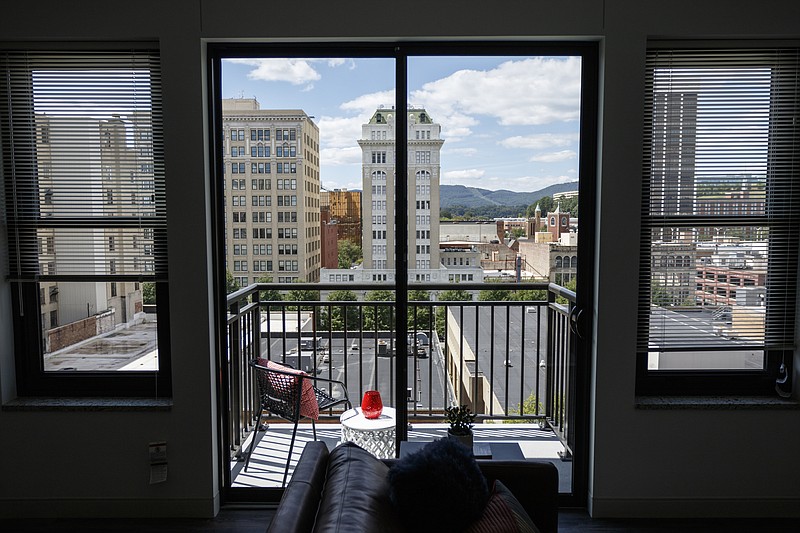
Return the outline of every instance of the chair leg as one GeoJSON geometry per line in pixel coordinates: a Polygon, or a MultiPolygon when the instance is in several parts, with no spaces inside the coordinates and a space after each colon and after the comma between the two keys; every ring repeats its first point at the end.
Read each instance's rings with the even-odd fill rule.
{"type": "Polygon", "coordinates": [[[312,423],[312,426],[313,438],[315,442],[317,439],[315,424],[315,423],[314,419],[311,419],[312,423]]]}
{"type": "Polygon", "coordinates": [[[253,453],[255,445],[257,438],[258,430],[260,426],[261,419],[263,415],[263,409],[259,411],[259,415],[256,421],[253,432],[253,436],[251,440],[249,453],[248,452],[244,470],[246,473],[248,468],[250,459],[253,453]]]}
{"type": "Polygon", "coordinates": [[[282,487],[285,487],[288,474],[288,471],[291,460],[293,447],[295,442],[296,433],[298,425],[298,421],[295,421],[287,459],[284,476],[283,478],[282,487]]]}

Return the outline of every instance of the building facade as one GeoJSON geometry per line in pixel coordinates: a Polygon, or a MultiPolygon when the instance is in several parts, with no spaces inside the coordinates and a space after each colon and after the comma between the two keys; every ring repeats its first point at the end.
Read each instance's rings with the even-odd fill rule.
{"type": "MultiPolygon", "coordinates": [[[[362,137],[358,142],[362,149],[363,214],[364,212],[362,238],[365,269],[391,270],[395,268],[395,204],[395,110],[379,108],[362,128],[362,137]]],[[[435,123],[424,109],[408,108],[408,145],[406,149],[408,161],[408,173],[407,177],[408,197],[409,270],[439,269],[439,214],[440,152],[444,141],[440,138],[441,126],[435,123]]]]}
{"type": "MultiPolygon", "coordinates": [[[[37,115],[37,162],[41,200],[39,205],[43,218],[79,216],[120,217],[145,217],[154,214],[154,173],[150,116],[143,113],[135,113],[125,119],[118,116],[105,120],[86,117],[37,115]],[[78,176],[88,188],[80,192],[86,196],[80,213],[70,211],[76,193],[74,179],[78,176]],[[71,156],[77,141],[83,144],[80,161],[71,156]]],[[[94,281],[66,282],[45,281],[39,284],[42,344],[46,352],[51,352],[94,335],[134,321],[143,310],[141,283],[133,281],[98,282],[94,281]],[[102,322],[102,327],[72,327],[81,334],[64,335],[59,329],[80,322],[102,322]]],[[[85,274],[88,267],[95,274],[133,274],[154,271],[154,235],[152,229],[95,228],[82,230],[66,227],[39,228],[39,266],[41,274],[52,275],[85,274]]]]}
{"type": "Polygon", "coordinates": [[[321,264],[320,175],[319,170],[319,128],[303,110],[262,110],[255,99],[222,99],[223,110],[226,267],[240,286],[245,286],[267,276],[275,282],[318,281],[321,264]]]}
{"type": "Polygon", "coordinates": [[[360,247],[362,246],[362,228],[361,191],[349,191],[345,189],[336,189],[329,191],[320,191],[320,200],[323,219],[336,224],[338,240],[348,240],[360,247]]]}

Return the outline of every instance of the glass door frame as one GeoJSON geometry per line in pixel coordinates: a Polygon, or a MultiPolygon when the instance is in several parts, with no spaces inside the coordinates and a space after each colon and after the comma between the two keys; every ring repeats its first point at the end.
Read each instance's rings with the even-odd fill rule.
{"type": "MultiPolygon", "coordinates": [[[[408,102],[408,57],[424,56],[576,56],[581,58],[581,81],[579,163],[579,204],[581,208],[581,237],[578,243],[578,270],[576,311],[574,315],[576,338],[575,376],[576,412],[573,424],[577,437],[576,453],[573,458],[573,491],[560,497],[560,505],[585,507],[587,503],[589,423],[589,395],[594,282],[598,148],[599,41],[461,41],[439,42],[410,41],[406,42],[371,42],[243,43],[207,42],[207,100],[212,242],[212,265],[216,319],[217,410],[220,414],[218,424],[219,474],[222,503],[279,501],[283,489],[234,488],[229,485],[230,472],[228,452],[230,445],[226,431],[228,411],[224,357],[226,350],[226,305],[224,254],[224,192],[220,177],[224,175],[221,140],[222,110],[222,60],[226,58],[325,58],[342,57],[395,59],[395,109],[406,109],[408,102]]],[[[396,339],[407,339],[408,273],[408,179],[396,179],[395,203],[404,207],[396,209],[395,284],[386,288],[396,293],[396,339]]],[[[408,417],[406,399],[408,363],[406,357],[395,357],[395,405],[397,409],[397,442],[407,439],[408,417]]],[[[396,113],[395,147],[407,145],[407,113],[396,113]]],[[[408,157],[397,157],[395,163],[395,176],[407,176],[408,157]]]]}

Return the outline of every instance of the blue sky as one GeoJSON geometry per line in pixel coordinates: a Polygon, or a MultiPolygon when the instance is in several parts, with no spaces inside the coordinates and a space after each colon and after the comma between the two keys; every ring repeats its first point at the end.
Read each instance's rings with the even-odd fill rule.
{"type": "MultiPolygon", "coordinates": [[[[415,107],[424,107],[436,123],[441,123],[444,142],[441,161],[442,184],[457,184],[494,190],[534,191],[553,184],[577,180],[577,166],[580,84],[580,58],[512,57],[411,57],[408,61],[408,102],[415,107]]],[[[320,127],[322,185],[327,188],[361,189],[360,149],[357,143],[362,127],[380,104],[388,108],[394,104],[395,61],[386,58],[330,59],[272,59],[236,59],[223,61],[223,97],[257,97],[262,109],[303,109],[320,127]]]]}

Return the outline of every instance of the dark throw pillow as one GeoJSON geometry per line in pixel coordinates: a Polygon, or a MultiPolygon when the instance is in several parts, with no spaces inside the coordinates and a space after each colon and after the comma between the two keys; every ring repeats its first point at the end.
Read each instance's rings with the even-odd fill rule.
{"type": "Polygon", "coordinates": [[[409,531],[424,532],[463,531],[482,516],[489,495],[487,483],[471,451],[460,443],[448,437],[431,442],[419,451],[401,459],[393,465],[388,474],[391,501],[409,531]]]}
{"type": "Polygon", "coordinates": [[[465,533],[540,533],[520,503],[509,489],[504,486],[499,480],[495,480],[492,493],[481,518],[467,529],[465,533]]]}

